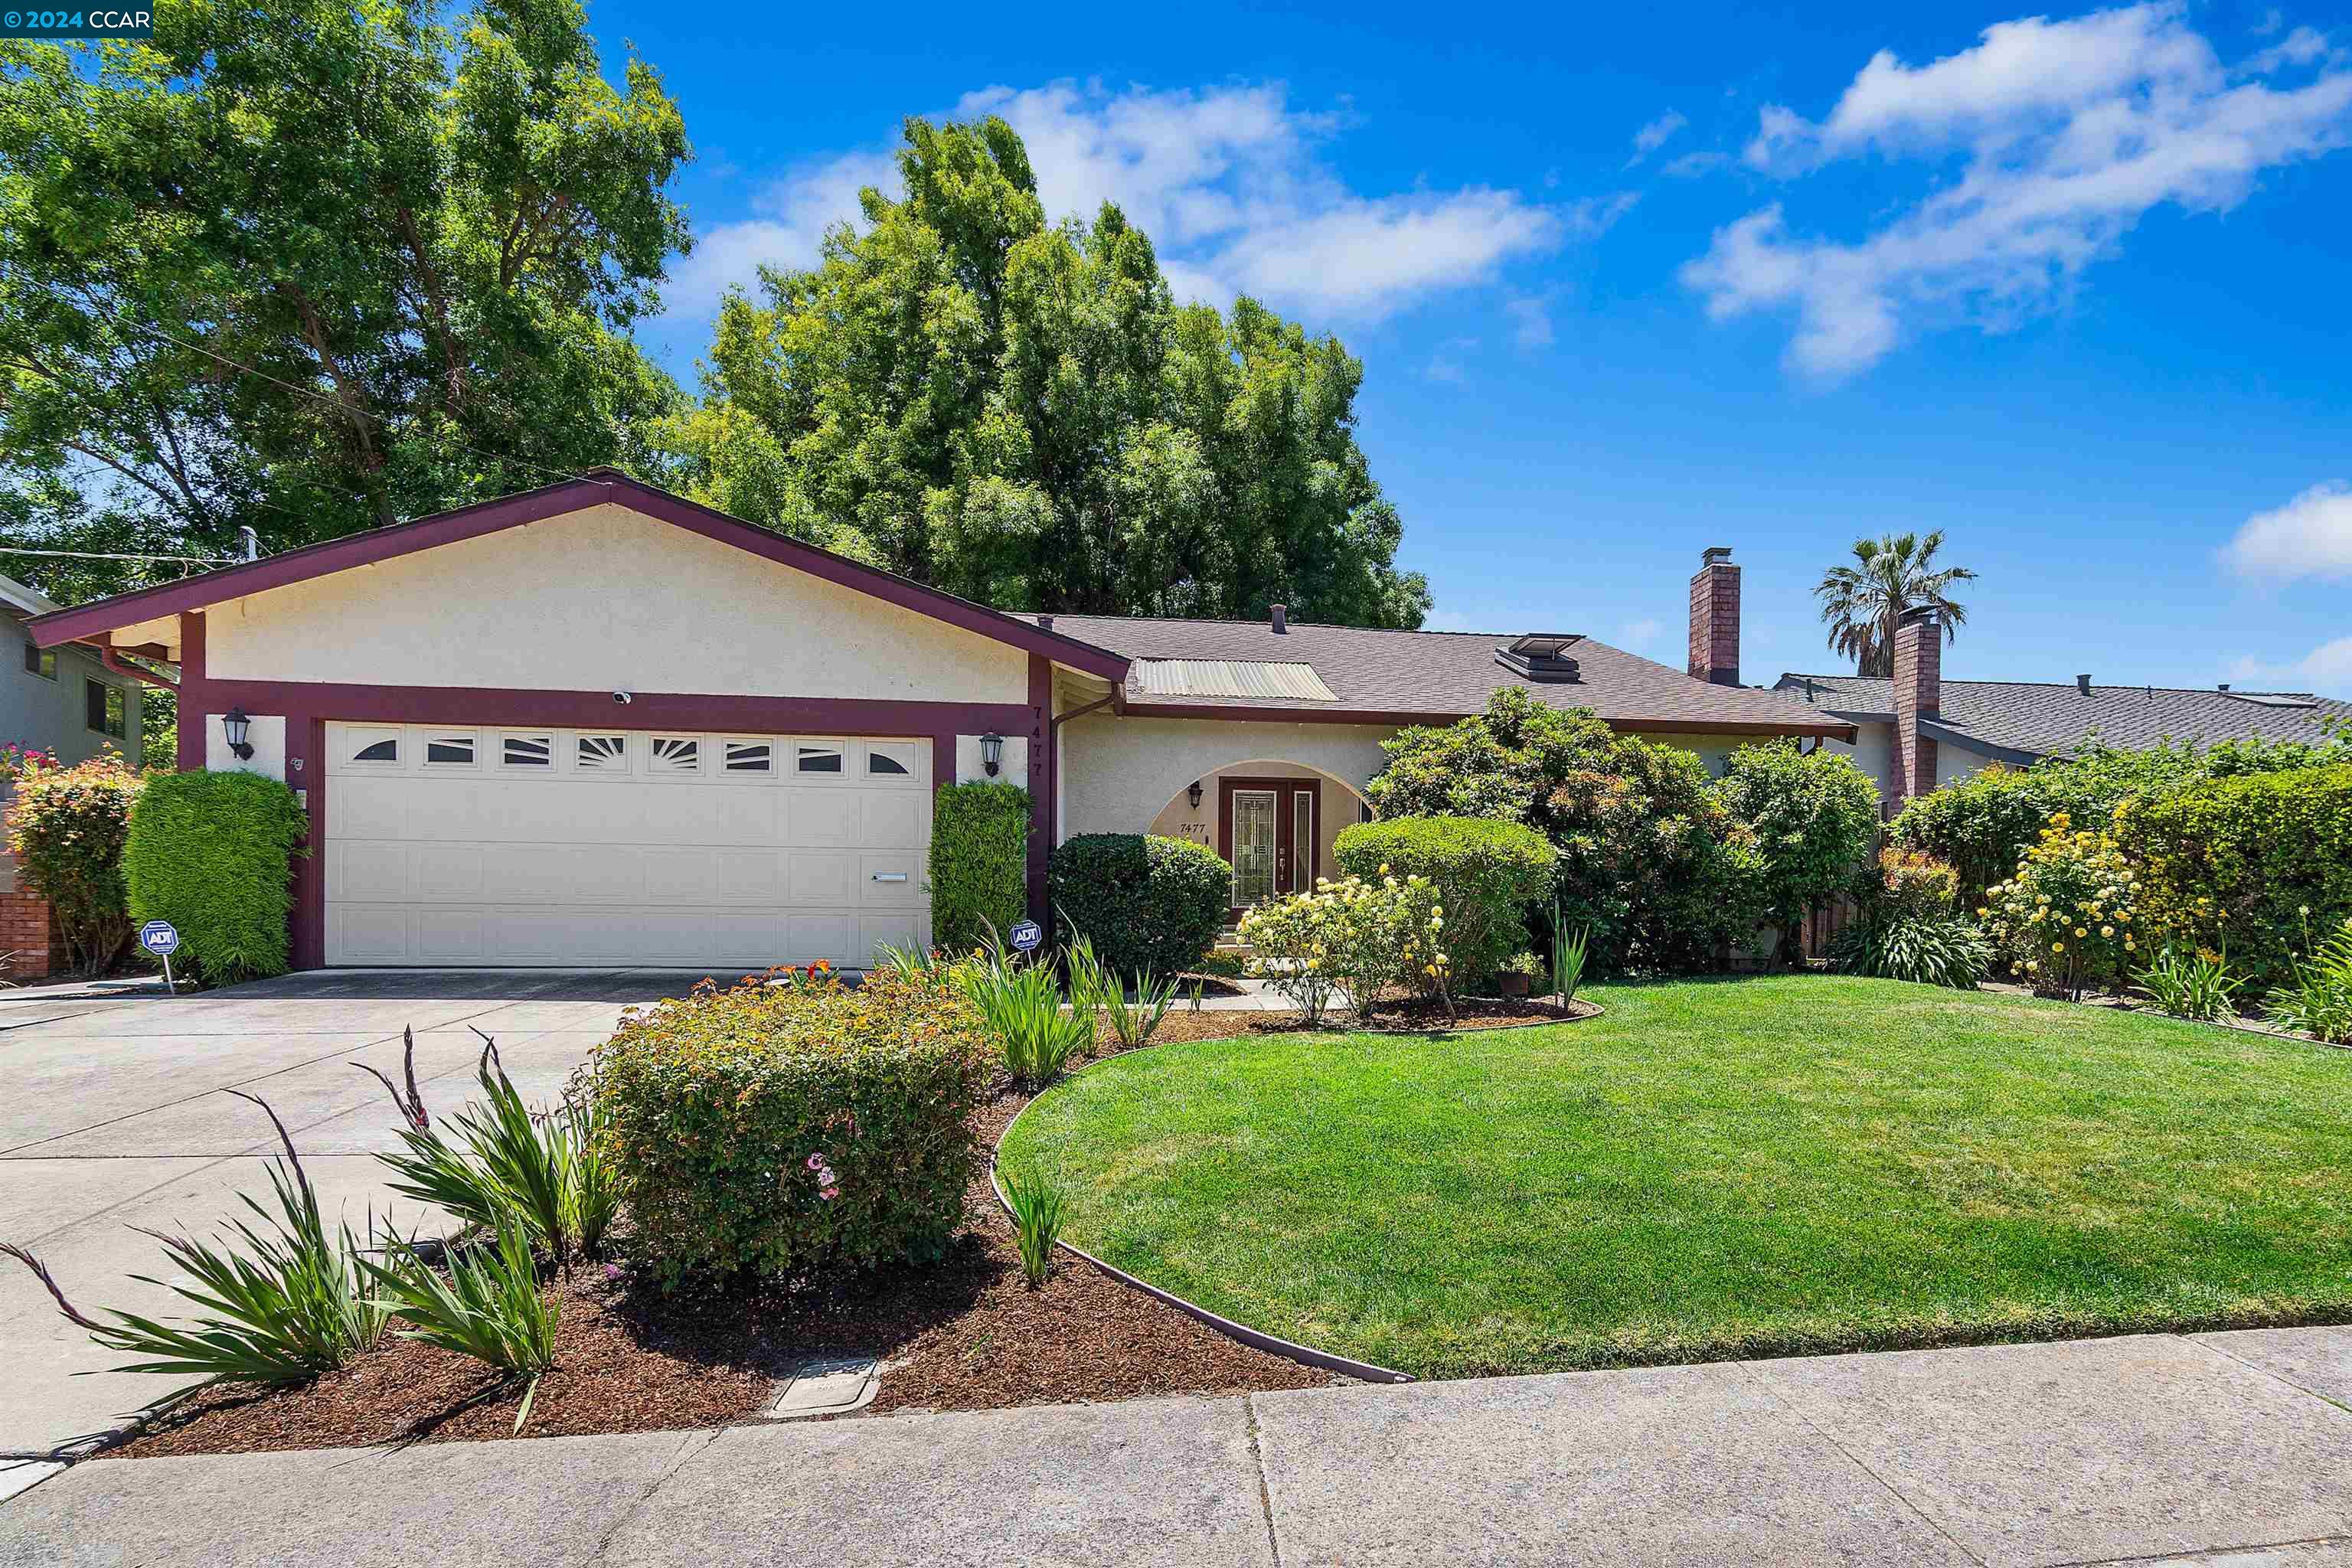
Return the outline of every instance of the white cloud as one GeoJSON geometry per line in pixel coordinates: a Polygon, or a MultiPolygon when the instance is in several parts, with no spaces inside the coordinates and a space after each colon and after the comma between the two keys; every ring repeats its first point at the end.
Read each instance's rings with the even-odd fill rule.
{"type": "Polygon", "coordinates": [[[1767,106],[1744,158],[1753,167],[1788,177],[1867,154],[1924,162],[1935,176],[1956,156],[1963,167],[1866,237],[1851,244],[1797,234],[1777,203],[1718,229],[1709,251],[1681,270],[1717,321],[1763,310],[1794,309],[1799,321],[1789,356],[1797,369],[1825,377],[1855,372],[1884,357],[1909,331],[1956,321],[2000,331],[2061,299],[2093,262],[2110,256],[2143,215],[2168,202],[2193,213],[2225,211],[2244,199],[2263,170],[2335,150],[2352,133],[2352,72],[2329,62],[2297,87],[2267,79],[2319,57],[2284,44],[2231,70],[2172,4],[2150,4],[2057,22],[2032,17],[1988,27],[1974,48],[1916,68],[1884,51],[1873,58],[1819,123],[1781,106],[1767,106]]]}
{"type": "Polygon", "coordinates": [[[1680,155],[1662,166],[1662,173],[1674,178],[1694,178],[1728,164],[1732,161],[1728,154],[1715,151],[1700,151],[1680,155]]]}
{"type": "Polygon", "coordinates": [[[1669,109],[1666,112],[1639,128],[1633,140],[1634,153],[1624,166],[1629,168],[1637,163],[1689,124],[1687,118],[1679,111],[1669,109]]]}
{"type": "Polygon", "coordinates": [[[2284,664],[2275,664],[2242,657],[2231,668],[2231,680],[2237,683],[2264,683],[2272,689],[2307,690],[2328,696],[2352,696],[2352,635],[2324,643],[2299,659],[2284,664]]]}
{"type": "Polygon", "coordinates": [[[2311,486],[2283,506],[2250,516],[2223,552],[2225,560],[2242,574],[2284,580],[2304,577],[2352,578],[2352,485],[2339,479],[2311,486]]]}
{"type": "Polygon", "coordinates": [[[895,196],[902,192],[894,159],[885,153],[868,151],[842,155],[810,165],[764,186],[752,201],[755,217],[718,226],[697,237],[694,252],[674,267],[664,296],[674,312],[689,317],[712,315],[729,286],[753,287],[760,265],[789,268],[806,268],[817,261],[826,227],[859,219],[859,191],[870,185],[895,196]]]}
{"type": "Polygon", "coordinates": [[[1506,309],[1514,321],[1513,342],[1520,350],[1528,351],[1549,346],[1556,340],[1548,297],[1536,296],[1513,299],[1506,302],[1506,309]]]}
{"type": "MultiPolygon", "coordinates": [[[[1092,219],[1104,201],[1113,201],[1152,237],[1177,298],[1228,305],[1236,291],[1335,317],[1377,320],[1433,293],[1489,281],[1504,263],[1601,233],[1632,204],[1629,195],[1556,205],[1488,185],[1368,195],[1349,188],[1320,160],[1319,148],[1345,127],[1340,117],[1292,108],[1279,84],[1168,90],[1060,82],[1028,89],[995,86],[964,95],[948,113],[958,120],[996,113],[1023,135],[1049,216],[1092,219]]],[[[856,219],[860,184],[898,191],[888,153],[870,149],[796,171],[766,190],[753,219],[711,229],[678,270],[669,293],[683,309],[708,310],[727,282],[748,279],[759,262],[803,267],[814,258],[825,223],[856,219]]]]}

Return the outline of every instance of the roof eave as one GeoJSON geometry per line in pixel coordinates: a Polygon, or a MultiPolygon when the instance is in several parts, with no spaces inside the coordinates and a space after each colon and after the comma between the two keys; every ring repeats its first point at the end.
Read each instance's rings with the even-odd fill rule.
{"type": "MultiPolygon", "coordinates": [[[[1165,703],[1139,701],[1129,698],[1116,710],[1127,717],[1225,720],[1389,726],[1448,725],[1476,715],[1476,711],[1331,710],[1300,705],[1227,706],[1211,703],[1165,703]]],[[[1621,732],[1817,737],[1852,742],[1857,738],[1854,724],[1827,720],[1764,720],[1626,717],[1603,716],[1603,721],[1621,732]]]]}
{"type": "Polygon", "coordinates": [[[1107,679],[1123,682],[1131,662],[1125,656],[770,531],[609,469],[592,473],[526,492],[354,534],[162,585],[122,594],[35,617],[26,625],[37,645],[51,647],[434,547],[452,543],[616,500],[653,517],[875,597],[1107,679]]]}

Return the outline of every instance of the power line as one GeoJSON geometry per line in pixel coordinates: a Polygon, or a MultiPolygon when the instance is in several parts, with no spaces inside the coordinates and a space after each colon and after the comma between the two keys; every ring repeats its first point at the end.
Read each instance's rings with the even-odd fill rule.
{"type": "Polygon", "coordinates": [[[0,546],[0,553],[57,558],[135,562],[144,563],[179,563],[199,565],[224,565],[243,563],[240,558],[210,558],[176,555],[152,555],[132,553],[66,551],[0,546]]]}

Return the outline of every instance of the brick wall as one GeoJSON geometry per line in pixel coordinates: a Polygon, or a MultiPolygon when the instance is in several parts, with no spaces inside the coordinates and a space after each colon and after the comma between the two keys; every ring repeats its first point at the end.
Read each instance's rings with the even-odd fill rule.
{"type": "Polygon", "coordinates": [[[12,887],[0,894],[0,953],[12,953],[5,972],[7,978],[17,982],[46,978],[52,973],[52,955],[57,950],[50,905],[34,893],[12,887]]]}
{"type": "Polygon", "coordinates": [[[1940,658],[1944,630],[1934,610],[1911,611],[1897,626],[1893,650],[1893,699],[1895,720],[1890,753],[1890,805],[1898,808],[1902,802],[1935,792],[1937,777],[1937,742],[1921,731],[1919,721],[1937,719],[1940,712],[1940,658]]]}
{"type": "Polygon", "coordinates": [[[1718,548],[1704,552],[1702,568],[1690,581],[1687,674],[1717,685],[1738,686],[1741,597],[1740,567],[1728,563],[1729,550],[1718,548]]]}

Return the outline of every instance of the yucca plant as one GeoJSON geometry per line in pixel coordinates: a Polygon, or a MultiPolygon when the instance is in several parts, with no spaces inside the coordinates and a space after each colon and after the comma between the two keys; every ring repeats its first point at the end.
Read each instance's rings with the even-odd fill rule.
{"type": "Polygon", "coordinates": [[[1004,1190],[1013,1215],[1018,1247],[1028,1285],[1033,1289],[1041,1288],[1048,1275],[1051,1253],[1064,1225],[1068,1205],[1067,1190],[1038,1166],[1024,1165],[1004,1172],[1004,1190]]]}
{"type": "Polygon", "coordinates": [[[616,1177],[600,1133],[601,1114],[592,1089],[567,1097],[561,1113],[566,1121],[571,1162],[565,1184],[565,1229],[586,1257],[594,1258],[603,1255],[605,1238],[617,1216],[621,1200],[616,1177]]]}
{"type": "Polygon", "coordinates": [[[1071,1058],[1092,1047],[1096,1024],[1092,1009],[1080,1006],[1065,1013],[1058,986],[1052,971],[1042,965],[1013,963],[999,950],[958,971],[959,982],[997,1039],[1009,1074],[1020,1084],[1040,1085],[1060,1073],[1071,1058]]]}
{"type": "Polygon", "coordinates": [[[409,1327],[399,1331],[400,1336],[474,1357],[525,1384],[513,1431],[520,1433],[527,1422],[541,1378],[552,1367],[560,1304],[541,1294],[530,1241],[516,1216],[509,1213],[499,1224],[494,1243],[451,1252],[446,1280],[410,1247],[399,1247],[390,1266],[362,1260],[362,1266],[409,1327]]]}
{"type": "Polygon", "coordinates": [[[2221,1021],[2235,1016],[2232,996],[2244,986],[2244,979],[2229,972],[2226,954],[2184,952],[2168,944],[2156,963],[2133,976],[2162,1011],[2171,1016],[2197,1021],[2221,1021]]]}
{"type": "MultiPolygon", "coordinates": [[[[21,1247],[0,1242],[0,1251],[26,1265],[48,1291],[63,1314],[104,1348],[136,1358],[115,1370],[199,1376],[197,1388],[227,1382],[275,1386],[303,1383],[341,1366],[378,1342],[389,1308],[365,1272],[362,1244],[347,1224],[330,1229],[284,1126],[266,1102],[241,1091],[228,1090],[262,1107],[279,1134],[286,1156],[268,1167],[275,1199],[274,1212],[246,1194],[239,1196],[268,1231],[242,1219],[230,1222],[239,1247],[217,1247],[189,1236],[142,1231],[160,1243],[173,1268],[194,1281],[193,1285],[133,1275],[141,1282],[169,1289],[198,1310],[186,1326],[170,1325],[139,1314],[108,1309],[109,1322],[94,1320],[76,1310],[38,1258],[21,1247]]],[[[378,1240],[371,1219],[369,1245],[378,1240]]]]}
{"type": "MultiPolygon", "coordinates": [[[[2352,919],[2347,919],[2339,929],[2313,945],[2306,923],[2305,939],[2309,952],[2294,962],[2290,979],[2270,992],[2265,1013],[2273,1022],[2310,1034],[2320,1040],[2336,1044],[2352,1043],[2352,919]]],[[[2308,910],[2301,911],[2307,922],[2308,910]]]]}
{"type": "Polygon", "coordinates": [[[1556,902],[1551,918],[1551,973],[1554,987],[1563,1005],[1572,1001],[1580,984],[1587,963],[1591,929],[1589,924],[1578,927],[1572,935],[1569,931],[1563,909],[1556,902]]]}
{"type": "Polygon", "coordinates": [[[1992,955],[1989,941],[1973,923],[1955,916],[1893,913],[1846,927],[1833,937],[1829,956],[1835,966],[1851,973],[1973,990],[1990,970],[1992,955]]]}
{"type": "Polygon", "coordinates": [[[571,1220],[581,1207],[573,1188],[579,1174],[573,1121],[562,1113],[534,1116],[505,1073],[493,1039],[486,1035],[477,1076],[486,1100],[444,1120],[447,1131],[412,1124],[398,1130],[405,1151],[380,1156],[398,1178],[388,1184],[397,1193],[437,1205],[471,1226],[494,1231],[504,1216],[513,1215],[532,1243],[547,1249],[560,1268],[568,1268],[577,1229],[571,1220]]]}
{"type": "Polygon", "coordinates": [[[1169,1011],[1178,989],[1174,978],[1160,982],[1148,971],[1137,975],[1136,996],[1130,1003],[1117,974],[1097,956],[1090,939],[1081,934],[1070,944],[1066,955],[1073,1010],[1084,1014],[1099,1014],[1108,1019],[1123,1047],[1134,1049],[1147,1043],[1169,1011]]]}

